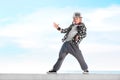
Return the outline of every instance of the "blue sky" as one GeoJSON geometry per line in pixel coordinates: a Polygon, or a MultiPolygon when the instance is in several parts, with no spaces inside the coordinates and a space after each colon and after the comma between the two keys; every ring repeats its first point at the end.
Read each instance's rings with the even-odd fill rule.
{"type": "Polygon", "coordinates": [[[9,0],[11,1],[7,0],[3,0],[1,1],[0,2],[0,8],[1,12],[0,14],[3,16],[0,16],[0,17],[13,16],[17,15],[18,14],[23,14],[23,15],[34,11],[42,7],[59,7],[57,8],[64,7],[72,7],[70,6],[75,7],[90,8],[104,7],[112,5],[116,4],[115,5],[120,3],[120,1],[118,0],[90,0],[92,1],[84,0],[70,0],[72,1],[66,0],[59,0],[61,1],[53,0],[50,1],[46,0],[33,0],[35,1],[31,0],[9,0]]]}
{"type": "MultiPolygon", "coordinates": [[[[83,21],[86,25],[87,29],[87,37],[81,42],[80,47],[87,62],[89,66],[89,70],[93,71],[96,70],[107,70],[109,71],[114,70],[119,71],[120,69],[120,65],[118,61],[120,61],[119,56],[120,58],[120,37],[119,39],[120,31],[119,23],[120,19],[120,1],[118,0],[90,0],[92,1],[86,0],[59,0],[61,1],[53,0],[50,1],[46,0],[2,0],[4,1],[0,1],[0,64],[1,68],[0,69],[1,73],[44,73],[50,69],[51,69],[58,57],[58,53],[60,49],[62,44],[61,39],[64,35],[65,34],[60,34],[58,31],[53,28],[52,24],[54,21],[58,23],[63,28],[64,28],[70,25],[72,20],[72,16],[75,11],[80,11],[83,17],[83,21]]],[[[60,70],[60,72],[69,71],[81,71],[81,70],[77,61],[73,56],[69,55],[68,55],[65,60],[60,70]],[[69,67],[74,64],[75,66],[73,67],[69,67]]]]}

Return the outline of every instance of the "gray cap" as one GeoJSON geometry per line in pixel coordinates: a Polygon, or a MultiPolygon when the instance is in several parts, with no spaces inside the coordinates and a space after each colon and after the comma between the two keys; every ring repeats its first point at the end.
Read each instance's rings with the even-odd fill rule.
{"type": "Polygon", "coordinates": [[[81,17],[81,14],[79,12],[75,12],[73,15],[73,18],[77,17],[81,17]]]}

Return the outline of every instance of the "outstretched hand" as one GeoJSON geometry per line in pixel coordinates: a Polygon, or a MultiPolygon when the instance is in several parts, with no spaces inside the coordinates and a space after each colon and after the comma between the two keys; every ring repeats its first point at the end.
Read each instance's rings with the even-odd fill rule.
{"type": "Polygon", "coordinates": [[[57,30],[59,27],[59,25],[54,22],[53,25],[57,30]]]}

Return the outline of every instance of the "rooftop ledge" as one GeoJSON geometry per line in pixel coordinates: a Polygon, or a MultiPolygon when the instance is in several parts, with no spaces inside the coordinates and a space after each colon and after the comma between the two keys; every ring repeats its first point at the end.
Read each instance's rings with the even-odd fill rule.
{"type": "Polygon", "coordinates": [[[90,73],[86,74],[74,73],[62,73],[54,74],[56,73],[52,74],[0,74],[0,80],[120,80],[120,74],[100,74],[90,73]]]}

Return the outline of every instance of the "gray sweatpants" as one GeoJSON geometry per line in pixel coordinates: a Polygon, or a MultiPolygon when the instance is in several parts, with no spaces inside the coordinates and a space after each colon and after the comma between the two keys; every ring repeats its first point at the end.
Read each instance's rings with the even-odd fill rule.
{"type": "Polygon", "coordinates": [[[53,70],[58,71],[59,70],[64,59],[68,53],[72,54],[78,61],[83,71],[84,70],[88,69],[88,67],[84,59],[80,49],[79,50],[79,46],[71,41],[68,41],[63,44],[61,49],[59,53],[59,57],[56,63],[53,68],[53,70]]]}

